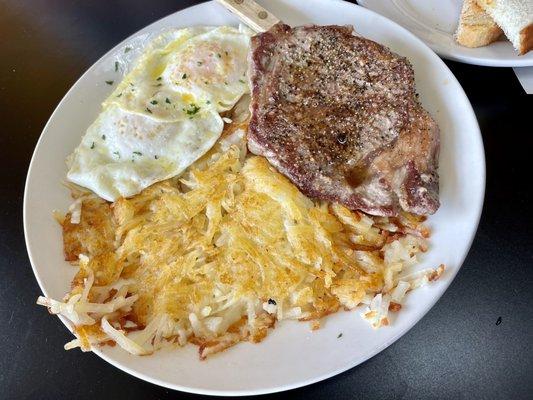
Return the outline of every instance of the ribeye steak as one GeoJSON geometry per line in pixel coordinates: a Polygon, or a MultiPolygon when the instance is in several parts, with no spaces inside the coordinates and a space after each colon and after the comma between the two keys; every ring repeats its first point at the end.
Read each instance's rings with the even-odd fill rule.
{"type": "Polygon", "coordinates": [[[360,210],[375,215],[392,216],[403,210],[421,215],[432,214],[439,208],[438,191],[438,178],[439,128],[429,113],[419,104],[415,90],[413,69],[408,61],[379,44],[354,34],[352,27],[330,26],[309,26],[293,28],[283,24],[278,24],[268,31],[252,38],[250,77],[252,85],[251,118],[248,135],[248,145],[251,152],[263,156],[303,192],[311,197],[340,203],[353,210],[360,210]]]}

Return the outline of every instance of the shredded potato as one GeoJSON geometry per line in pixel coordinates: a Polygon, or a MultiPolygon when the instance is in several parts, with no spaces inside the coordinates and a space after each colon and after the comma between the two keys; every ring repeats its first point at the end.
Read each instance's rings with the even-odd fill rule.
{"type": "Polygon", "coordinates": [[[47,306],[52,313],[64,315],[74,323],[77,338],[66,345],[67,349],[80,346],[84,351],[105,343],[115,343],[135,355],[149,354],[169,343],[184,345],[189,342],[199,345],[200,358],[219,352],[244,340],[260,342],[276,322],[285,319],[312,321],[312,329],[319,329],[319,318],[343,308],[351,310],[363,304],[368,305],[362,316],[377,328],[388,324],[388,312],[398,310],[407,291],[439,277],[445,267],[424,271],[416,276],[399,278],[403,268],[417,262],[417,254],[427,249],[426,238],[430,235],[421,217],[404,214],[397,218],[374,217],[351,211],[340,205],[315,202],[306,197],[286,178],[280,174],[263,158],[246,154],[244,134],[247,125],[233,124],[210,152],[195,163],[179,178],[157,183],[132,198],[123,198],[111,204],[93,197],[82,198],[81,218],[74,224],[68,214],[62,223],[66,260],[79,260],[79,270],[71,291],[62,302],[40,297],[38,303],[47,306]]]}

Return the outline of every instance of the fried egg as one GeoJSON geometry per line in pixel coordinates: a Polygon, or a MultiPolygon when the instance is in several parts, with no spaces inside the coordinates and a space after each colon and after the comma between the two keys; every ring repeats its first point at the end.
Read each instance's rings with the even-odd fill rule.
{"type": "Polygon", "coordinates": [[[133,196],[152,184],[178,175],[213,146],[222,133],[224,123],[219,113],[230,110],[244,94],[249,92],[247,73],[247,57],[249,46],[250,32],[230,27],[195,27],[164,32],[149,45],[135,66],[103,104],[103,109],[97,119],[88,129],[79,146],[69,158],[67,178],[72,182],[89,189],[108,201],[114,201],[121,197],[133,196]]]}
{"type": "Polygon", "coordinates": [[[113,201],[120,197],[129,197],[136,194],[152,184],[179,174],[214,145],[223,129],[224,124],[216,110],[207,110],[200,115],[172,122],[164,121],[129,112],[114,104],[106,108],[89,128],[80,145],[74,152],[74,160],[67,177],[73,182],[90,189],[106,200],[113,201]]]}

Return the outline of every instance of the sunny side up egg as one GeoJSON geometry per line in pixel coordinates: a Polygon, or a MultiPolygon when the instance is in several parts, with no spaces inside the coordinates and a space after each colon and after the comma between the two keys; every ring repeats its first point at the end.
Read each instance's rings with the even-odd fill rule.
{"type": "Polygon", "coordinates": [[[135,66],[103,104],[102,111],[94,123],[89,127],[80,144],[69,158],[68,180],[89,189],[108,201],[114,201],[121,197],[133,196],[152,184],[178,175],[213,146],[222,133],[224,123],[219,113],[230,110],[243,95],[249,92],[247,73],[250,31],[228,27],[196,27],[166,31],[149,44],[135,66]]]}

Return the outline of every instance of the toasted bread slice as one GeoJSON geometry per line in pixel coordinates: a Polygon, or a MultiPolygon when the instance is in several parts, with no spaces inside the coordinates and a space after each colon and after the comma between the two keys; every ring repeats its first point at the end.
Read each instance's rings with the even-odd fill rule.
{"type": "Polygon", "coordinates": [[[477,4],[503,29],[504,33],[521,55],[526,53],[533,48],[533,0],[477,0],[477,4]]]}
{"type": "Polygon", "coordinates": [[[458,28],[456,34],[456,41],[463,46],[473,48],[487,45],[497,40],[503,34],[502,30],[494,21],[481,7],[477,5],[475,0],[465,0],[461,12],[458,28]]]}

